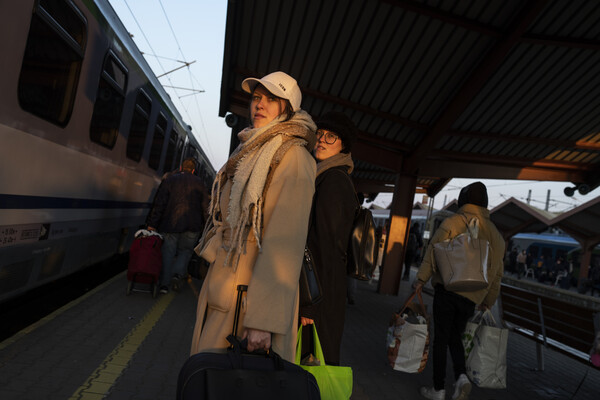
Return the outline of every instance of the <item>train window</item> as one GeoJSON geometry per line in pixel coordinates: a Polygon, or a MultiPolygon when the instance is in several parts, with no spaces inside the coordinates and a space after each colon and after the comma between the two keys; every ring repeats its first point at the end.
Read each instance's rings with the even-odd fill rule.
{"type": "Polygon", "coordinates": [[[179,139],[176,156],[175,168],[178,168],[180,165],[182,156],[183,148],[183,139],[179,139]]]}
{"type": "Polygon", "coordinates": [[[184,158],[190,158],[188,157],[196,158],[197,151],[195,147],[194,146],[190,144],[186,149],[184,158]]]}
{"type": "Polygon", "coordinates": [[[86,20],[82,13],[75,7],[71,1],[59,0],[40,0],[32,15],[30,27],[18,84],[18,97],[20,105],[23,109],[59,126],[66,126],[71,116],[86,43],[86,20]]]}
{"type": "Polygon", "coordinates": [[[125,95],[127,80],[127,70],[110,50],[104,62],[94,105],[94,109],[90,126],[90,137],[92,141],[111,149],[114,147],[118,136],[118,131],[124,105],[125,95]]]}
{"type": "Polygon", "coordinates": [[[197,160],[196,161],[197,166],[196,171],[196,175],[201,176],[201,177],[204,176],[204,165],[197,160]]]}
{"type": "Polygon", "coordinates": [[[139,90],[137,97],[128,139],[126,151],[127,157],[135,161],[139,162],[143,153],[151,108],[151,99],[145,94],[143,90],[139,90]]]}
{"type": "Polygon", "coordinates": [[[164,142],[165,134],[167,127],[167,120],[162,113],[159,113],[155,127],[153,139],[151,147],[149,160],[148,165],[155,170],[158,170],[164,142]]]}
{"type": "Polygon", "coordinates": [[[178,135],[176,131],[172,128],[169,138],[166,156],[164,170],[165,172],[169,172],[174,169],[173,164],[175,157],[175,153],[177,142],[178,135]]]}

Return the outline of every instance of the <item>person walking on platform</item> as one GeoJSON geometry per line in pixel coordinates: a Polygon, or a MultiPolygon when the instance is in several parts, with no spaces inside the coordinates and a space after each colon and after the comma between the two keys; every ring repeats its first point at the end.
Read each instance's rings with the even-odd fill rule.
{"type": "Polygon", "coordinates": [[[173,290],[179,291],[183,279],[187,274],[187,266],[192,256],[192,252],[197,242],[204,225],[205,201],[204,195],[205,189],[202,179],[194,174],[196,163],[192,157],[184,160],[180,169],[166,177],[159,187],[155,196],[153,207],[147,217],[146,224],[149,231],[157,231],[163,234],[164,238],[162,249],[162,268],[160,278],[160,292],[164,294],[168,293],[168,286],[171,285],[173,290]]]}
{"type": "Polygon", "coordinates": [[[404,263],[405,265],[403,280],[408,281],[410,278],[410,273],[411,267],[418,255],[419,249],[423,246],[423,242],[420,234],[418,224],[414,223],[410,228],[408,237],[404,263]]]}
{"type": "Polygon", "coordinates": [[[525,274],[528,267],[526,264],[527,262],[527,257],[526,250],[522,250],[522,251],[517,257],[517,269],[518,279],[522,279],[520,278],[525,274]]]}
{"type": "MultiPolygon", "coordinates": [[[[322,287],[323,299],[319,304],[299,308],[302,325],[315,323],[323,351],[326,364],[339,365],[340,359],[340,350],[345,318],[346,299],[348,294],[349,301],[354,300],[352,290],[348,293],[347,280],[352,278],[347,278],[347,251],[356,211],[360,206],[350,175],[354,166],[350,152],[357,135],[355,125],[345,114],[338,112],[329,112],[317,119],[317,143],[312,153],[317,161],[317,174],[307,244],[312,254],[318,276],[322,287]]],[[[306,328],[303,332],[303,349],[314,349],[312,331],[306,328]]]]}
{"type": "Polygon", "coordinates": [[[459,209],[456,214],[445,219],[432,237],[414,283],[415,290],[420,291],[431,278],[434,289],[433,310],[434,340],[433,345],[433,387],[421,387],[421,395],[428,399],[440,400],[445,399],[445,385],[447,354],[448,348],[452,359],[455,381],[455,388],[452,400],[466,400],[472,387],[466,375],[464,352],[461,336],[468,320],[473,315],[476,304],[481,310],[491,308],[499,295],[501,279],[503,274],[503,260],[505,249],[505,243],[500,233],[489,217],[487,189],[483,183],[476,182],[463,188],[459,194],[458,203],[459,209]],[[445,290],[441,276],[435,265],[433,244],[456,237],[467,230],[463,217],[470,221],[474,218],[479,219],[479,238],[489,241],[488,272],[488,288],[467,292],[454,292],[445,290]]]}
{"type": "Polygon", "coordinates": [[[298,288],[316,172],[316,164],[309,152],[314,148],[316,127],[309,114],[300,109],[302,94],[294,78],[278,70],[261,78],[247,78],[242,83],[242,89],[251,95],[249,113],[251,126],[238,133],[240,143],[217,175],[213,187],[209,219],[195,252],[211,264],[199,295],[196,320],[191,347],[191,355],[201,352],[225,352],[229,344],[226,338],[233,330],[237,285],[247,285],[247,292],[243,300],[237,328],[247,340],[247,349],[251,351],[271,348],[283,358],[294,362],[298,323],[298,288]]]}

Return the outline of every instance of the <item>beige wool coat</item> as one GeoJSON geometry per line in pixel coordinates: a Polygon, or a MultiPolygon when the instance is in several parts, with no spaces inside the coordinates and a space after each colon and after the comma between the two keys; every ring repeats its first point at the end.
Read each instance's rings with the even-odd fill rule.
{"type": "MultiPolygon", "coordinates": [[[[225,264],[231,231],[224,222],[222,234],[218,233],[208,245],[209,249],[201,255],[211,263],[198,299],[197,314],[191,349],[191,355],[201,352],[225,352],[229,344],[226,338],[232,331],[237,291],[237,285],[248,285],[248,290],[242,305],[237,337],[242,337],[245,328],[252,328],[272,332],[272,349],[285,359],[294,362],[298,323],[298,284],[312,201],[316,171],[315,161],[305,147],[293,146],[285,154],[275,171],[264,200],[263,213],[263,234],[260,251],[253,234],[249,230],[236,268],[225,264]]],[[[220,209],[227,212],[232,182],[228,180],[221,190],[220,209]]],[[[221,220],[226,221],[227,216],[223,215],[221,220]]]]}
{"type": "Polygon", "coordinates": [[[467,227],[460,214],[464,215],[469,221],[476,216],[479,220],[479,238],[488,240],[490,247],[488,258],[488,287],[477,291],[463,292],[455,292],[458,294],[469,299],[478,305],[483,304],[490,307],[494,304],[499,293],[504,266],[503,261],[505,246],[505,241],[500,233],[489,217],[489,210],[473,204],[465,204],[453,215],[445,219],[436,231],[428,245],[426,252],[417,274],[417,279],[423,283],[432,280],[432,285],[443,284],[442,278],[436,266],[433,251],[433,244],[453,238],[466,231],[467,227]]]}

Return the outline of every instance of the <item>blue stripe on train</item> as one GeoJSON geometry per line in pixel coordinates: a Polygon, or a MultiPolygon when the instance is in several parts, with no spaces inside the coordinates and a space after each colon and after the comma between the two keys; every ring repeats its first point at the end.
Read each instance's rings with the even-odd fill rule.
{"type": "Polygon", "coordinates": [[[150,208],[152,204],[144,202],[136,202],[88,199],[38,196],[12,195],[4,194],[0,194],[0,209],[63,209],[67,208],[90,209],[125,209],[150,208]]]}

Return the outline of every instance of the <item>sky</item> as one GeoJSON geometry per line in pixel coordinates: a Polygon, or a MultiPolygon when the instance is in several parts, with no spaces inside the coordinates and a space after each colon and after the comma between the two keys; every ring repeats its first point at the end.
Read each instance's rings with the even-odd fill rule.
{"type": "Polygon", "coordinates": [[[222,69],[227,0],[108,0],[157,76],[173,71],[159,78],[184,120],[192,127],[192,131],[212,163],[214,168],[218,170],[227,160],[231,130],[226,125],[224,119],[218,116],[222,69]],[[193,90],[202,90],[201,94],[193,90]],[[190,63],[187,67],[184,62],[190,63]]]}
{"type": "MultiPolygon", "coordinates": [[[[168,73],[159,78],[182,116],[187,122],[217,171],[227,160],[231,130],[226,126],[224,118],[218,117],[227,5],[227,0],[109,0],[138,47],[144,54],[148,63],[157,76],[168,73]],[[190,63],[187,67],[184,62],[190,63]]],[[[550,200],[548,210],[554,212],[566,211],[591,200],[600,195],[600,188],[586,195],[575,194],[572,198],[565,196],[563,191],[566,186],[573,186],[567,182],[512,181],[487,179],[481,181],[488,187],[489,209],[494,208],[512,196],[525,202],[531,189],[531,205],[545,210],[547,196],[550,189],[550,200]]],[[[438,209],[457,198],[461,188],[479,179],[453,179],[435,198],[434,207],[438,209]]],[[[387,208],[391,201],[392,194],[380,194],[373,204],[387,208]]],[[[414,201],[421,201],[424,195],[417,194],[414,201]]]]}

